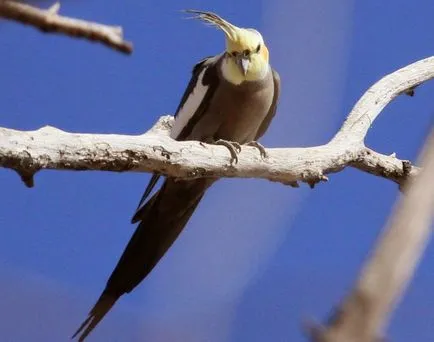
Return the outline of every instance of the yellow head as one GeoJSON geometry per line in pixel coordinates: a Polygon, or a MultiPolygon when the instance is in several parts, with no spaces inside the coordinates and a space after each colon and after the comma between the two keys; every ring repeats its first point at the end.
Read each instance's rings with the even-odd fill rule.
{"type": "Polygon", "coordinates": [[[185,12],[197,14],[194,18],[199,19],[219,28],[225,33],[226,39],[226,57],[223,63],[222,69],[224,77],[229,81],[235,84],[239,84],[245,81],[252,81],[259,80],[265,77],[269,69],[269,55],[268,50],[264,43],[262,36],[258,31],[250,28],[240,28],[230,23],[213,13],[193,10],[188,10],[185,12]]]}

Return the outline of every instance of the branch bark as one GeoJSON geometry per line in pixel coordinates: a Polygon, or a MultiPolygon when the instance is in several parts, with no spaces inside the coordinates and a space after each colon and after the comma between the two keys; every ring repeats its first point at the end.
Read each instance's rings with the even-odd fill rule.
{"type": "Polygon", "coordinates": [[[98,23],[81,20],[58,15],[60,4],[57,2],[47,10],[39,9],[30,5],[10,0],[0,0],[0,17],[30,25],[41,30],[42,32],[51,33],[58,33],[74,37],[83,38],[92,41],[97,41],[115,50],[125,53],[130,54],[133,48],[132,43],[123,40],[123,33],[121,27],[103,25],[98,23]]]}
{"type": "Polygon", "coordinates": [[[365,137],[369,129],[382,110],[396,97],[403,94],[413,97],[415,88],[434,77],[434,57],[432,56],[413,63],[394,72],[384,77],[367,90],[365,94],[358,101],[347,118],[342,127],[333,140],[338,141],[362,141],[365,137]]]}
{"type": "Polygon", "coordinates": [[[268,155],[265,160],[261,159],[259,152],[253,147],[243,147],[238,163],[234,165],[229,164],[230,157],[226,147],[203,144],[194,141],[178,142],[169,137],[167,128],[172,121],[172,117],[163,117],[151,131],[140,136],[132,136],[68,133],[48,126],[36,131],[23,132],[0,127],[0,165],[17,171],[27,183],[38,170],[45,169],[91,170],[112,171],[156,172],[182,178],[191,178],[215,176],[223,177],[261,178],[296,186],[295,181],[302,181],[313,185],[320,181],[327,181],[326,174],[337,172],[349,166],[389,179],[401,184],[411,175],[417,174],[417,168],[406,162],[393,157],[377,153],[359,144],[349,145],[337,142],[315,147],[303,148],[275,148],[266,150],[268,155]]]}
{"type": "Polygon", "coordinates": [[[178,142],[170,138],[168,133],[173,120],[170,116],[162,117],[152,129],[143,135],[131,136],[92,134],[77,134],[69,133],[50,127],[45,127],[38,130],[24,132],[0,127],[0,166],[18,171],[27,186],[33,186],[33,175],[41,169],[52,169],[151,172],[155,172],[179,178],[222,177],[262,178],[298,187],[298,181],[306,182],[313,187],[316,183],[327,180],[326,174],[337,172],[348,166],[394,181],[402,186],[409,177],[418,174],[418,168],[411,165],[410,161],[397,159],[394,154],[388,156],[374,151],[365,146],[364,139],[370,126],[385,106],[397,96],[412,90],[420,84],[434,78],[434,57],[429,57],[398,70],[380,80],[369,89],[357,103],[334,138],[328,144],[306,148],[279,148],[267,149],[268,157],[262,160],[256,148],[245,146],[239,156],[239,163],[230,165],[230,157],[225,147],[209,145],[194,141],[178,142]]]}
{"type": "Polygon", "coordinates": [[[382,340],[382,334],[391,313],[408,285],[432,233],[431,223],[434,217],[434,130],[427,140],[421,159],[422,170],[415,180],[407,183],[404,190],[405,194],[398,203],[395,213],[390,220],[378,242],[377,246],[367,261],[353,290],[338,309],[330,321],[328,327],[317,327],[311,332],[314,341],[321,342],[373,342],[382,340]]]}

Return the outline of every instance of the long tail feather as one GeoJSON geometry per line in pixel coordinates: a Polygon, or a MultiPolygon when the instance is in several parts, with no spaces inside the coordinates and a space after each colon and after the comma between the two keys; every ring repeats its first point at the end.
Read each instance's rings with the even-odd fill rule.
{"type": "Polygon", "coordinates": [[[82,342],[87,337],[123,294],[131,292],[152,270],[174,242],[185,226],[208,188],[216,179],[212,178],[192,180],[175,180],[168,177],[159,191],[152,196],[140,209],[135,216],[137,220],[141,221],[125,249],[119,261],[107,282],[105,289],[85,320],[74,334],[73,338],[80,335],[78,341],[82,342]]]}
{"type": "Polygon", "coordinates": [[[89,313],[88,317],[86,319],[80,326],[77,330],[72,337],[73,340],[78,334],[81,334],[78,340],[79,342],[83,342],[85,339],[92,331],[97,325],[104,317],[113,306],[119,297],[114,296],[103,293],[98,300],[92,309],[89,313]]]}

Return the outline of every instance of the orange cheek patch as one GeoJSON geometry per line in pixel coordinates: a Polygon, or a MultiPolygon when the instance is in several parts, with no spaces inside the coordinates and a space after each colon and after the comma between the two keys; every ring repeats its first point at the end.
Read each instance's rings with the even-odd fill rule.
{"type": "Polygon", "coordinates": [[[266,46],[264,45],[263,45],[260,51],[260,53],[264,59],[268,62],[269,60],[269,52],[266,46]]]}

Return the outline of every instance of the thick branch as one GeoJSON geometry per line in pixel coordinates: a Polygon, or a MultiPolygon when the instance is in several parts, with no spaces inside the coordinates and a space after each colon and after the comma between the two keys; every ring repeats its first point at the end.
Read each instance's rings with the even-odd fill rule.
{"type": "Polygon", "coordinates": [[[427,141],[425,150],[421,159],[422,170],[414,182],[407,183],[405,187],[405,195],[401,199],[383,234],[379,239],[378,245],[367,262],[354,289],[338,310],[336,315],[331,320],[329,327],[315,330],[314,339],[321,342],[372,342],[379,341],[391,313],[410,281],[432,232],[431,225],[434,214],[434,130],[427,141]]]}
{"type": "Polygon", "coordinates": [[[0,128],[0,165],[16,170],[22,175],[28,176],[42,169],[60,169],[151,172],[155,171],[172,176],[187,178],[193,178],[210,176],[227,177],[261,178],[292,185],[296,181],[303,181],[312,184],[325,179],[325,174],[336,172],[349,165],[371,173],[402,183],[409,175],[417,171],[415,167],[405,170],[402,161],[394,157],[375,153],[360,145],[350,145],[335,143],[309,148],[275,148],[267,150],[268,156],[264,161],[254,147],[243,147],[238,164],[230,165],[230,155],[225,147],[202,144],[194,141],[178,142],[163,133],[161,126],[168,126],[171,121],[171,117],[163,117],[155,129],[140,136],[131,136],[69,133],[50,127],[46,127],[36,131],[24,132],[0,128]]]}
{"type": "Polygon", "coordinates": [[[97,41],[111,48],[128,54],[132,52],[132,43],[123,40],[122,27],[109,26],[77,19],[70,18],[58,15],[60,5],[57,1],[49,10],[42,10],[26,4],[10,0],[0,0],[0,17],[16,21],[33,26],[44,32],[50,32],[59,33],[74,37],[84,38],[93,41],[97,41]]]}

